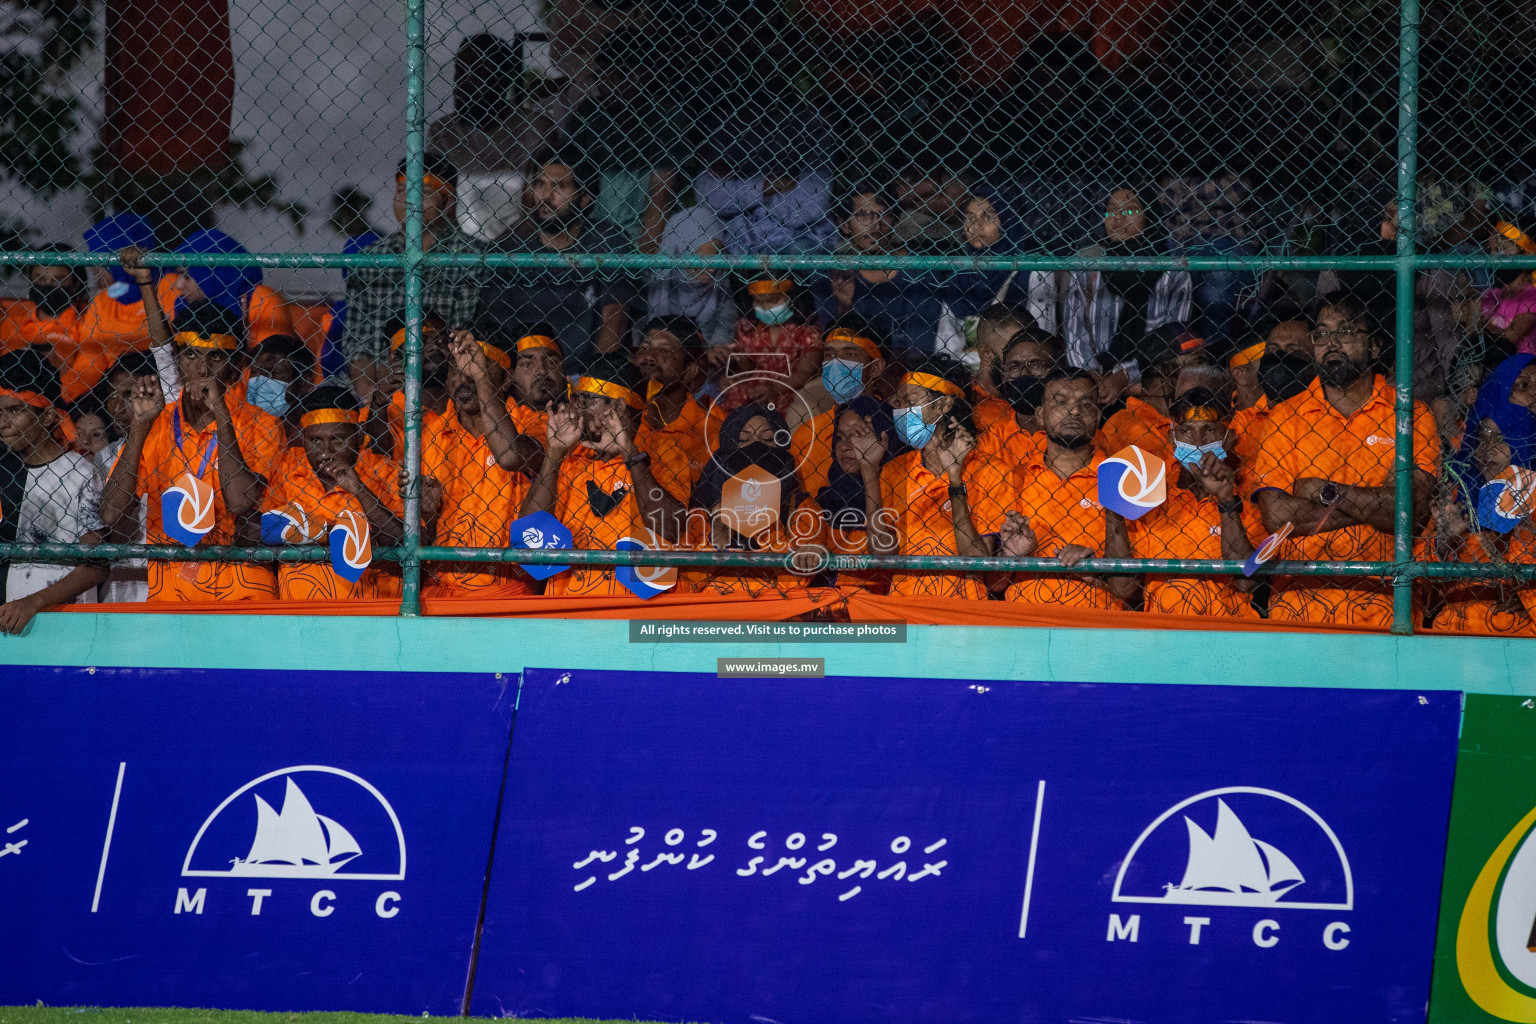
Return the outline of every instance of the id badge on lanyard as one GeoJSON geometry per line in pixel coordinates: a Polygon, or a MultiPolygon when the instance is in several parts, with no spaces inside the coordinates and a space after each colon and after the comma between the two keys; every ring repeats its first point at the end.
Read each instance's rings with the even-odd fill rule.
{"type": "MultiPolygon", "coordinates": [[[[184,452],[184,440],[179,407],[172,414],[173,439],[186,469],[162,495],[162,523],[164,531],[171,539],[188,547],[195,547],[215,526],[215,489],[203,479],[218,448],[217,434],[203,451],[198,468],[194,471],[184,452]]],[[[197,568],[191,563],[183,563],[181,575],[186,576],[189,568],[195,578],[197,568]]]]}

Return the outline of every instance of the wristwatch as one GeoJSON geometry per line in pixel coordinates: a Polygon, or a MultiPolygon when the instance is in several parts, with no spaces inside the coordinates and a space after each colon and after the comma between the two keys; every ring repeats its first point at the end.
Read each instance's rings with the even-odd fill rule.
{"type": "Polygon", "coordinates": [[[1319,491],[1319,500],[1326,505],[1333,505],[1338,501],[1342,493],[1340,485],[1332,481],[1327,481],[1319,491]]]}
{"type": "Polygon", "coordinates": [[[1237,514],[1241,512],[1243,508],[1243,499],[1240,497],[1235,497],[1229,502],[1218,502],[1218,509],[1221,514],[1237,514]]]}
{"type": "Polygon", "coordinates": [[[640,465],[648,463],[650,459],[649,453],[642,451],[637,451],[634,455],[628,456],[624,459],[624,464],[626,468],[633,469],[640,465]]]}
{"type": "Polygon", "coordinates": [[[966,488],[964,484],[956,485],[948,485],[948,493],[951,498],[956,497],[966,497],[967,493],[966,488]]]}

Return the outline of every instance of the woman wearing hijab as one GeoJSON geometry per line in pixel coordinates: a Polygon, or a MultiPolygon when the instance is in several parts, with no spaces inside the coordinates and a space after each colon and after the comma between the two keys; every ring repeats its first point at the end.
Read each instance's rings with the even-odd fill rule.
{"type": "MultiPolygon", "coordinates": [[[[205,300],[244,319],[247,325],[247,345],[254,347],[273,335],[294,335],[293,321],[287,302],[281,293],[262,283],[262,270],[256,266],[199,266],[188,263],[185,273],[178,275],[175,281],[179,296],[169,314],[172,321],[194,303],[205,300]]],[[[174,252],[191,258],[201,254],[248,254],[247,250],[231,236],[219,230],[203,230],[193,234],[174,252]]]]}
{"type": "MultiPolygon", "coordinates": [[[[1068,361],[1073,367],[1109,374],[1123,372],[1129,379],[1139,374],[1139,351],[1147,335],[1164,324],[1190,322],[1193,284],[1189,272],[1119,269],[1103,271],[1031,272],[1029,284],[1029,309],[1042,329],[1060,335],[1066,343],[1068,361]]],[[[1123,259],[1150,259],[1166,254],[1166,235],[1140,194],[1130,187],[1119,187],[1108,195],[1103,221],[1092,244],[1080,251],[1079,255],[1123,259]]]]}
{"type": "Polygon", "coordinates": [[[687,545],[698,551],[767,552],[784,555],[783,568],[700,567],[684,570],[680,577],[686,589],[723,594],[780,595],[806,589],[825,563],[826,531],[821,509],[802,492],[795,471],[795,463],[787,445],[789,432],[783,416],[769,407],[755,403],[736,409],[721,425],[719,446],[694,488],[691,503],[696,511],[689,515],[687,545]]]}
{"type": "MultiPolygon", "coordinates": [[[[1017,214],[1005,194],[988,186],[977,186],[964,201],[963,248],[960,255],[976,260],[1017,256],[1029,248],[1024,221],[1017,214]]],[[[1027,298],[1028,275],[1018,271],[978,269],[956,273],[945,287],[944,298],[952,314],[961,320],[968,342],[974,341],[976,319],[982,311],[993,304],[1024,303],[1027,298]]]]}
{"type": "MultiPolygon", "coordinates": [[[[839,555],[871,554],[868,543],[866,511],[867,506],[861,465],[868,462],[882,467],[893,458],[907,450],[897,437],[891,411],[887,405],[869,396],[859,396],[836,410],[831,446],[833,455],[826,486],[816,495],[828,527],[830,551],[839,555]]],[[[859,592],[885,593],[889,589],[890,573],[877,571],[850,571],[837,574],[837,587],[846,593],[859,592]]]]}
{"type": "MultiPolygon", "coordinates": [[[[1520,353],[1501,362],[1480,390],[1467,418],[1466,432],[1448,473],[1455,487],[1437,507],[1423,555],[1440,561],[1474,563],[1536,562],[1536,535],[1530,513],[1536,473],[1536,356],[1520,353]],[[1504,483],[1514,498],[1503,507],[1515,515],[1498,515],[1495,481],[1504,483]]],[[[1536,588],[1511,581],[1446,583],[1433,612],[1434,630],[1536,636],[1536,588]]]]}

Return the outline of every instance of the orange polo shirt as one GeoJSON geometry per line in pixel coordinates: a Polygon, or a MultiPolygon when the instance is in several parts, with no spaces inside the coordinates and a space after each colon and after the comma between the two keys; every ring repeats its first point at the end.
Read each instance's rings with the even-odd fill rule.
{"type": "Polygon", "coordinates": [[[1015,410],[1006,402],[994,396],[979,399],[973,406],[973,421],[977,431],[989,431],[995,423],[1003,422],[1014,423],[1015,410]]]}
{"type": "MultiPolygon", "coordinates": [[[[1391,483],[1396,452],[1394,390],[1379,374],[1369,400],[1347,419],[1326,400],[1320,379],[1300,394],[1270,411],[1270,421],[1253,469],[1260,487],[1292,491],[1298,478],[1317,478],[1347,485],[1378,487],[1391,483]]],[[[1393,536],[1368,526],[1355,526],[1304,537],[1292,536],[1275,557],[1290,560],[1391,561],[1393,536]]],[[[1423,403],[1414,402],[1414,465],[1430,474],[1437,473],[1440,441],[1432,413],[1423,403]]]]}
{"type": "MultiPolygon", "coordinates": [[[[921,451],[909,451],[887,462],[881,472],[881,513],[894,516],[894,527],[898,540],[897,553],[904,555],[957,555],[948,477],[934,474],[923,465],[921,451]]],[[[967,457],[961,471],[973,525],[979,536],[997,533],[1015,496],[1012,470],[1000,462],[994,451],[979,445],[967,457]]],[[[978,575],[938,575],[923,573],[898,573],[892,576],[891,594],[958,597],[986,599],[986,590],[978,575]]]]}
{"type": "MultiPolygon", "coordinates": [[[[684,569],[680,571],[680,586],[691,592],[706,592],[724,595],[746,593],[755,596],[780,596],[809,589],[811,577],[796,573],[787,565],[787,556],[793,547],[830,547],[825,518],[819,504],[804,498],[792,512],[790,523],[778,522],[753,538],[753,551],[786,555],[786,563],[783,569],[765,569],[737,567],[684,569]]],[[[690,517],[688,547],[697,551],[717,551],[706,532],[707,524],[703,517],[690,517]]]]}
{"type": "MultiPolygon", "coordinates": [[[[264,511],[276,510],[291,503],[302,508],[319,543],[327,543],[323,532],[336,523],[342,510],[350,510],[365,522],[364,510],[355,496],[340,488],[325,489],[301,445],[286,448],[279,457],[262,506],[264,511]]],[[[397,596],[400,592],[401,577],[374,563],[355,584],[335,574],[328,562],[281,564],[278,569],[279,597],[286,600],[354,599],[397,596]]],[[[398,492],[398,464],[367,450],[360,451],[355,468],[361,482],[395,517],[403,517],[403,503],[398,492]]]]}
{"type": "MultiPolygon", "coordinates": [[[[1442,631],[1481,632],[1517,636],[1536,636],[1536,623],[1531,616],[1536,607],[1536,588],[1513,581],[1444,581],[1430,581],[1430,592],[1440,599],[1431,629],[1442,631]]],[[[1416,547],[1415,558],[1472,564],[1503,563],[1530,563],[1536,560],[1536,538],[1527,522],[1506,536],[1475,529],[1451,542],[1452,550],[1442,557],[1434,540],[1436,524],[1432,522],[1425,540],[1416,547]]]]}
{"type": "MultiPolygon", "coordinates": [[[[166,406],[151,428],[141,456],[136,492],[147,499],[147,544],[174,544],[162,527],[162,495],[185,472],[199,473],[204,455],[218,436],[212,419],[203,430],[195,430],[183,417],[181,445],[176,444],[173,424],[180,402],[166,406]]],[[[276,584],[271,570],[262,566],[211,562],[149,562],[149,599],[194,602],[263,599],[275,596],[276,584]]],[[[261,478],[270,479],[286,438],[278,419],[228,393],[225,397],[246,469],[261,478]]],[[[214,525],[199,546],[227,545],[235,542],[235,522],[226,507],[219,475],[219,456],[215,448],[201,477],[214,491],[214,525]]]]}
{"type": "MultiPolygon", "coordinates": [[[[151,343],[143,304],[139,302],[126,305],[108,296],[105,290],[96,292],[67,335],[55,336],[54,343],[57,362],[61,371],[61,386],[66,395],[83,395],[99,382],[118,358],[131,351],[146,351],[151,343]]],[[[178,292],[175,286],[175,275],[165,275],[158,281],[157,294],[168,318],[178,292]]]]}
{"type": "MultiPolygon", "coordinates": [[[[423,435],[421,475],[437,482],[442,489],[441,507],[436,528],[435,545],[453,547],[500,548],[509,547],[509,526],[518,516],[530,482],[526,476],[500,467],[484,438],[463,427],[450,402],[444,414],[423,435]]],[[[492,597],[517,596],[536,592],[534,582],[516,565],[509,563],[439,563],[430,566],[432,575],[431,593],[435,596],[469,596],[492,597]]]]}
{"type": "MultiPolygon", "coordinates": [[[[647,526],[634,493],[632,477],[621,455],[606,459],[585,446],[580,446],[567,455],[559,470],[554,515],[572,532],[574,548],[590,550],[613,550],[620,539],[629,536],[647,539],[647,526]],[[613,503],[602,512],[593,504],[594,499],[601,504],[613,503]]],[[[548,596],[627,596],[631,592],[616,580],[613,566],[575,566],[549,580],[548,596]]]]}
{"type": "Polygon", "coordinates": [[[1098,449],[1111,455],[1132,444],[1160,459],[1167,460],[1172,454],[1171,430],[1172,420],[1141,399],[1127,396],[1125,408],[1113,414],[1100,430],[1095,440],[1098,449]]]}
{"type": "Polygon", "coordinates": [[[56,317],[39,317],[36,305],[28,300],[18,299],[0,302],[0,353],[22,349],[34,344],[52,345],[62,342],[67,353],[73,343],[72,333],[81,315],[75,308],[69,308],[56,317]]]}
{"type": "MultiPolygon", "coordinates": [[[[1097,472],[1105,456],[1096,449],[1089,463],[1064,480],[1047,466],[1044,450],[1021,469],[1018,499],[1014,507],[1025,517],[1036,536],[1035,556],[1054,557],[1067,545],[1079,545],[1090,549],[1097,556],[1103,556],[1105,535],[1104,517],[1097,490],[1097,472]]],[[[1053,575],[1028,578],[1009,586],[1005,596],[1009,600],[1099,609],[1119,609],[1125,606],[1106,589],[1070,575],[1053,575]]]]}
{"type": "MultiPolygon", "coordinates": [[[[1314,380],[1308,389],[1273,409],[1254,468],[1259,488],[1271,487],[1290,492],[1299,478],[1318,478],[1348,485],[1379,487],[1391,483],[1396,449],[1394,389],[1378,374],[1370,398],[1351,416],[1345,417],[1327,401],[1321,380],[1314,380]]],[[[1392,621],[1392,601],[1387,583],[1376,579],[1311,577],[1277,577],[1273,582],[1270,616],[1283,621],[1328,622],[1355,625],[1386,626],[1392,621]]],[[[1287,540],[1276,554],[1277,560],[1390,561],[1393,556],[1393,535],[1363,524],[1287,540]]],[[[1414,402],[1414,465],[1431,475],[1437,472],[1440,442],[1433,415],[1423,403],[1414,402]]]]}
{"type": "Polygon", "coordinates": [[[1255,405],[1234,412],[1229,423],[1229,430],[1233,439],[1233,451],[1240,460],[1237,475],[1237,490],[1246,500],[1258,486],[1256,464],[1264,433],[1267,429],[1271,412],[1267,395],[1261,395],[1255,405]]]}
{"type": "MultiPolygon", "coordinates": [[[[1160,559],[1221,560],[1222,522],[1215,498],[1197,496],[1191,491],[1170,483],[1166,504],[1147,512],[1142,518],[1127,523],[1132,558],[1160,559]]],[[[1149,611],[1188,614],[1258,617],[1247,595],[1234,586],[1230,577],[1184,577],[1152,576],[1147,579],[1145,608],[1149,611]]],[[[1249,542],[1257,547],[1266,535],[1258,510],[1250,503],[1244,505],[1243,520],[1249,542]]]]}
{"type": "Polygon", "coordinates": [[[688,504],[692,490],[702,469],[711,456],[703,433],[708,412],[690,396],[672,421],[659,428],[652,427],[644,416],[635,438],[636,447],[651,457],[651,470],[655,480],[684,505],[688,504]]]}
{"type": "Polygon", "coordinates": [[[548,428],[548,412],[523,405],[514,398],[509,397],[506,404],[507,411],[519,433],[530,436],[542,446],[546,443],[548,428]]]}
{"type": "Polygon", "coordinates": [[[808,494],[817,495],[827,484],[833,458],[832,439],[836,423],[837,409],[835,408],[815,416],[795,430],[791,437],[790,450],[796,461],[797,471],[802,487],[808,494]]]}

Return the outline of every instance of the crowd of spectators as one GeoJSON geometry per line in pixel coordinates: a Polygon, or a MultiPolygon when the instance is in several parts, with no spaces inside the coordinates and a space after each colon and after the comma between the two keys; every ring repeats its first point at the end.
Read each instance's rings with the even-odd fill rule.
{"type": "MultiPolygon", "coordinates": [[[[758,273],[660,266],[645,272],[554,260],[509,268],[429,265],[423,272],[421,537],[441,547],[508,548],[512,522],[541,510],[559,518],[581,548],[606,550],[635,535],[672,549],[781,553],[782,568],[685,568],[679,591],[763,595],[827,588],[894,595],[1384,627],[1392,621],[1391,587],[1382,578],[839,570],[835,555],[1041,556],[1069,570],[1090,557],[1243,560],[1277,532],[1279,560],[1392,561],[1396,436],[1392,357],[1393,275],[1354,271],[1281,276],[1237,272],[864,268],[758,273]],[[1129,523],[1098,499],[1098,466],[1131,445],[1166,468],[1167,502],[1129,523]],[[743,480],[763,499],[744,513],[743,480]]],[[[202,530],[201,545],[315,544],[348,515],[384,547],[404,536],[404,273],[393,267],[353,268],[314,339],[301,337],[298,311],[253,268],[200,266],[198,256],[246,251],[224,232],[202,230],[175,247],[185,265],[163,272],[143,266],[158,237],[148,217],[128,211],[105,218],[84,236],[100,267],[32,266],[29,293],[0,319],[0,542],[172,542],[202,530]]],[[[845,104],[836,116],[763,100],[702,135],[661,88],[633,39],[619,31],[600,51],[594,87],[524,97],[498,73],[506,44],[478,35],[461,49],[455,112],[433,126],[423,181],[423,246],[428,253],[735,255],[1014,256],[1048,248],[1017,190],[878,135],[845,104]]],[[[1435,271],[1422,274],[1416,295],[1413,526],[1416,557],[1461,562],[1531,561],[1532,522],[1495,532],[1476,508],[1483,483],[1536,472],[1536,275],[1435,271]]],[[[380,561],[351,581],[326,564],[212,561],[8,565],[0,629],[20,630],[39,609],[72,601],[338,600],[399,595],[398,567],[380,561]]],[[[1257,252],[1241,176],[1169,174],[1105,187],[1071,252],[1122,259],[1257,252]]],[[[1536,590],[1510,583],[1421,584],[1414,614],[1429,628],[1536,634],[1536,590]]],[[[446,597],[623,595],[612,569],[581,565],[541,583],[512,562],[431,563],[426,593],[446,597]]],[[[1536,243],[1483,196],[1441,212],[1429,192],[1440,238],[1488,254],[1536,253],[1536,243]]],[[[353,240],[361,253],[404,252],[405,162],[394,168],[396,230],[353,240]]],[[[1383,252],[1396,243],[1395,207],[1367,210],[1383,252]]]]}

